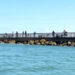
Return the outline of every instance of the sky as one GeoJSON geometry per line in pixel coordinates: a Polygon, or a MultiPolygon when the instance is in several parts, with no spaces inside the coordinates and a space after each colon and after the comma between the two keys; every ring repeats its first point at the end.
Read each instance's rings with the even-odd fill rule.
{"type": "Polygon", "coordinates": [[[75,0],[0,0],[0,33],[11,32],[16,32],[16,31],[20,32],[24,31],[31,32],[52,32],[54,30],[57,32],[63,32],[63,30],[65,30],[69,32],[75,32],[75,0]]]}

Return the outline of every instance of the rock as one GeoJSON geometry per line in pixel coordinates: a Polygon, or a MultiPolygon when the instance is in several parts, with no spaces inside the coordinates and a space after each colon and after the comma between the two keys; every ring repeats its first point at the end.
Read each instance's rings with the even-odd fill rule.
{"type": "Polygon", "coordinates": [[[13,44],[17,42],[14,40],[10,40],[12,41],[9,41],[7,42],[13,44]]]}
{"type": "Polygon", "coordinates": [[[46,40],[45,45],[49,45],[49,42],[47,41],[46,40]]]}
{"type": "Polygon", "coordinates": [[[27,44],[27,42],[25,40],[23,44],[27,44]]]}
{"type": "Polygon", "coordinates": [[[46,42],[46,40],[45,39],[41,39],[40,42],[46,42]]]}
{"type": "Polygon", "coordinates": [[[39,44],[38,43],[40,44],[39,40],[35,40],[35,44],[39,44]]]}
{"type": "Polygon", "coordinates": [[[52,42],[52,45],[55,46],[57,45],[56,42],[52,42]]]}
{"type": "Polygon", "coordinates": [[[45,45],[46,40],[45,39],[41,39],[40,42],[41,45],[45,45]]]}
{"type": "Polygon", "coordinates": [[[70,46],[72,45],[70,44],[72,44],[69,40],[67,44],[70,46]]]}
{"type": "Polygon", "coordinates": [[[57,45],[56,42],[51,41],[50,40],[49,45],[53,45],[56,46],[57,45]]]}
{"type": "Polygon", "coordinates": [[[2,41],[0,41],[1,44],[4,44],[4,42],[2,41]]]}
{"type": "Polygon", "coordinates": [[[2,42],[7,43],[8,43],[10,42],[6,39],[2,42]]]}
{"type": "Polygon", "coordinates": [[[38,45],[40,45],[39,41],[37,44],[38,45]]]}
{"type": "Polygon", "coordinates": [[[75,42],[71,42],[73,43],[70,45],[75,46],[75,42]]]}
{"type": "Polygon", "coordinates": [[[33,45],[34,43],[33,39],[32,41],[31,39],[28,43],[28,44],[33,45]]]}

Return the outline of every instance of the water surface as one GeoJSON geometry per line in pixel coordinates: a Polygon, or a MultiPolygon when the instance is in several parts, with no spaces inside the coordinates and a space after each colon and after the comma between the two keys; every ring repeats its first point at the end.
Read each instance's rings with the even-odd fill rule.
{"type": "Polygon", "coordinates": [[[67,47],[51,46],[47,46],[31,45],[26,45],[10,44],[0,44],[0,75],[75,75],[75,47],[67,47]]]}

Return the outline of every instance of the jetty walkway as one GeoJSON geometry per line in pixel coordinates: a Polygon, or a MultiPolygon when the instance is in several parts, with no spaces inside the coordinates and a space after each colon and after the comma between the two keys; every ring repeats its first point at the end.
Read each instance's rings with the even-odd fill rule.
{"type": "Polygon", "coordinates": [[[75,32],[67,32],[59,33],[55,33],[54,31],[51,33],[34,33],[36,32],[32,33],[25,33],[27,32],[23,33],[25,32],[21,33],[17,33],[19,32],[14,33],[10,33],[0,34],[0,41],[5,41],[6,40],[10,41],[11,40],[15,40],[17,42],[22,42],[31,40],[35,40],[33,41],[38,40],[45,39],[47,41],[53,41],[57,43],[68,42],[68,41],[75,42],[75,32]]]}

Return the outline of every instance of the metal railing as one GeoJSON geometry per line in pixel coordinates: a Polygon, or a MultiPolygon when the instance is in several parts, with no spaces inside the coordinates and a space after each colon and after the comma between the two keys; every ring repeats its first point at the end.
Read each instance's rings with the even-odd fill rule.
{"type": "Polygon", "coordinates": [[[65,35],[62,33],[55,33],[54,36],[53,35],[52,33],[34,33],[36,34],[32,33],[28,33],[26,34],[18,33],[16,36],[16,33],[10,33],[0,34],[0,38],[4,38],[5,37],[9,38],[10,37],[11,38],[22,37],[75,37],[75,32],[68,32],[67,35],[65,35]]]}

